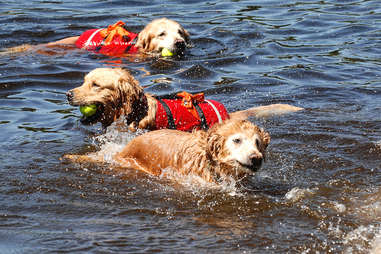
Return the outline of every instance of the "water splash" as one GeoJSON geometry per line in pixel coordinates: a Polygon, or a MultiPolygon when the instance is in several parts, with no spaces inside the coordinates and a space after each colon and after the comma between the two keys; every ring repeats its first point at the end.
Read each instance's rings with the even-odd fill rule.
{"type": "Polygon", "coordinates": [[[296,202],[302,199],[303,199],[308,196],[312,196],[315,192],[315,191],[308,188],[304,189],[298,188],[299,187],[294,187],[294,188],[290,190],[290,191],[286,193],[285,198],[287,200],[292,202],[296,202]]]}
{"type": "Polygon", "coordinates": [[[370,254],[380,254],[381,252],[381,229],[379,229],[379,231],[373,242],[371,246],[372,246],[372,248],[370,252],[370,254]]]}
{"type": "Polygon", "coordinates": [[[170,179],[171,181],[181,185],[181,189],[183,189],[191,192],[195,195],[202,195],[210,191],[215,191],[225,193],[231,196],[243,195],[242,190],[237,187],[237,181],[232,178],[227,178],[223,180],[217,184],[215,183],[209,182],[198,176],[193,174],[185,175],[182,174],[177,171],[170,168],[165,168],[160,176],[162,178],[170,179]]]}
{"type": "Polygon", "coordinates": [[[124,146],[134,138],[146,132],[147,131],[138,129],[136,132],[132,132],[116,122],[107,128],[107,131],[103,134],[93,137],[93,144],[99,148],[97,155],[101,155],[105,162],[113,164],[114,163],[113,156],[124,148],[124,146]]]}
{"type": "Polygon", "coordinates": [[[366,253],[369,249],[373,250],[369,253],[380,254],[381,246],[380,244],[381,228],[380,226],[371,225],[367,226],[362,225],[352,231],[348,232],[344,237],[343,242],[345,247],[345,253],[366,253]]]}
{"type": "MultiPolygon", "coordinates": [[[[196,175],[190,174],[185,176],[177,171],[170,168],[164,168],[159,178],[166,180],[170,180],[175,185],[179,184],[182,187],[177,189],[183,189],[187,191],[191,191],[194,195],[202,195],[212,190],[225,193],[231,196],[243,195],[242,189],[237,186],[238,181],[232,178],[223,179],[219,184],[208,182],[196,175]]],[[[93,137],[92,143],[97,147],[97,152],[89,156],[102,157],[104,162],[115,165],[116,163],[113,159],[114,155],[119,152],[134,138],[147,132],[147,130],[142,130],[138,129],[136,132],[132,132],[118,122],[116,122],[107,128],[106,132],[98,136],[93,137]]]]}

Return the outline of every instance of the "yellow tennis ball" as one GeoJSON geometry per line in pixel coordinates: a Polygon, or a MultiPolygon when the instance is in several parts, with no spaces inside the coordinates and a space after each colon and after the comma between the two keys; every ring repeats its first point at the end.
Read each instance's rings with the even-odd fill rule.
{"type": "Polygon", "coordinates": [[[89,105],[81,106],[79,107],[80,111],[84,116],[89,117],[95,114],[97,110],[97,105],[93,104],[89,105]]]}
{"type": "Polygon", "coordinates": [[[164,58],[165,57],[173,56],[173,53],[167,48],[163,48],[161,54],[164,58]]]}

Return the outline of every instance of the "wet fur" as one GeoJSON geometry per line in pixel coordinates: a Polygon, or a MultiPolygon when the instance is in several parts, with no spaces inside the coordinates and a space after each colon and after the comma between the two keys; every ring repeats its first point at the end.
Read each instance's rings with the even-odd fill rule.
{"type": "Polygon", "coordinates": [[[150,23],[139,33],[138,38],[136,45],[140,50],[142,52],[161,52],[162,48],[167,48],[172,52],[177,54],[184,51],[185,47],[189,45],[190,41],[190,36],[188,32],[178,23],[172,20],[164,18],[154,20],[150,23]]]}
{"type": "MultiPolygon", "coordinates": [[[[178,22],[165,18],[159,18],[161,19],[156,19],[147,24],[143,30],[139,33],[136,45],[140,53],[147,54],[156,54],[160,55],[162,48],[168,48],[173,54],[182,54],[186,47],[190,46],[190,35],[178,22]]],[[[44,44],[34,45],[25,44],[15,47],[9,48],[3,53],[18,53],[28,51],[35,51],[42,54],[54,54],[53,49],[71,49],[75,48],[75,44],[79,36],[75,36],[44,44]]]]}
{"type": "MultiPolygon", "coordinates": [[[[67,92],[67,97],[70,104],[76,106],[95,104],[100,105],[99,110],[100,114],[91,121],[83,121],[83,123],[92,124],[100,121],[105,129],[108,126],[121,116],[125,116],[127,120],[127,125],[132,129],[136,128],[154,130],[155,128],[155,120],[157,108],[157,101],[152,95],[145,93],[143,89],[138,82],[128,71],[118,68],[98,68],[86,75],[82,85],[67,92]]],[[[262,116],[279,114],[297,111],[303,109],[301,108],[285,104],[274,104],[265,106],[255,107],[240,111],[229,113],[230,118],[237,119],[246,119],[251,116],[262,116]]]]}
{"type": "MultiPolygon", "coordinates": [[[[224,179],[231,178],[238,180],[243,177],[254,173],[260,168],[265,157],[265,152],[270,140],[270,134],[257,126],[246,120],[227,120],[220,124],[216,124],[207,131],[198,130],[191,133],[166,129],[149,132],[135,138],[129,142],[121,152],[116,154],[113,158],[120,170],[125,170],[131,168],[137,169],[157,176],[165,174],[166,170],[172,170],[181,175],[196,175],[208,182],[212,182],[217,183],[224,179]],[[235,135],[239,135],[243,139],[242,144],[245,140],[251,145],[245,148],[245,155],[249,162],[244,165],[236,160],[234,156],[234,149],[239,149],[230,146],[228,141],[235,135]]],[[[65,158],[73,162],[82,163],[91,162],[102,163],[104,158],[100,155],[95,153],[88,155],[66,155],[65,158]]]]}

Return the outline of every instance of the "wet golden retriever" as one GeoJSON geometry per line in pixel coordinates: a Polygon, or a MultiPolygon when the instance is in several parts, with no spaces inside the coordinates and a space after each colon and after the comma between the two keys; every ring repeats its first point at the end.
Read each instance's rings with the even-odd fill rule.
{"type": "MultiPolygon", "coordinates": [[[[189,34],[178,22],[165,18],[162,18],[154,20],[145,26],[143,30],[139,32],[136,38],[132,43],[132,45],[135,49],[136,52],[155,55],[161,53],[162,49],[166,48],[174,54],[183,54],[186,48],[190,44],[189,34]]],[[[48,49],[56,47],[63,48],[75,48],[75,46],[87,49],[87,47],[78,46],[77,42],[80,36],[73,36],[53,42],[33,46],[27,44],[11,48],[6,51],[11,52],[21,52],[29,50],[34,50],[40,53],[49,52],[48,49]]],[[[123,34],[119,35],[124,38],[128,37],[123,34]]],[[[97,47],[102,45],[92,45],[97,47]]],[[[99,32],[95,28],[95,32],[99,32]]]]}
{"type": "MultiPolygon", "coordinates": [[[[246,176],[254,173],[259,170],[265,158],[265,152],[270,140],[270,134],[247,120],[235,120],[229,119],[220,124],[216,124],[207,131],[201,130],[196,130],[191,133],[182,131],[165,129],[148,132],[135,138],[128,143],[121,152],[114,155],[113,159],[118,167],[122,169],[134,168],[156,176],[168,174],[168,170],[173,171],[181,175],[193,175],[198,176],[208,182],[218,183],[222,180],[231,178],[237,180],[246,176]]],[[[99,154],[96,153],[87,155],[65,155],[64,158],[76,163],[99,162],[103,162],[103,156],[99,154]]]]}
{"type": "MultiPolygon", "coordinates": [[[[136,128],[153,130],[156,129],[156,121],[158,106],[158,99],[144,91],[137,81],[127,70],[117,68],[97,68],[86,75],[82,85],[67,92],[67,98],[69,103],[74,106],[81,106],[93,104],[97,105],[97,113],[89,117],[83,116],[81,120],[82,124],[92,124],[100,122],[105,129],[122,116],[126,118],[127,125],[132,129],[136,128]]],[[[285,104],[274,104],[270,105],[255,107],[240,111],[229,113],[229,118],[236,119],[246,119],[251,116],[262,116],[279,114],[298,111],[302,109],[301,108],[285,104]]]]}

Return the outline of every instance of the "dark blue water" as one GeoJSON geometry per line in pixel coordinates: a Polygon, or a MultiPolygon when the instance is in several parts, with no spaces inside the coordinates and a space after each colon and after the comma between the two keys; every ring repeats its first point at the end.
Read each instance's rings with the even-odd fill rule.
{"type": "Polygon", "coordinates": [[[0,253],[155,253],[380,253],[381,240],[381,7],[378,1],[102,1],[19,1],[0,3],[0,49],[27,43],[39,44],[79,34],[86,29],[106,26],[120,20],[124,20],[132,31],[138,31],[152,19],[163,16],[177,20],[191,33],[193,46],[181,60],[150,59],[146,60],[116,59],[77,50],[58,52],[54,55],[24,54],[0,54],[0,253]],[[87,167],[63,162],[59,159],[66,153],[84,153],[105,148],[116,149],[131,138],[130,134],[118,133],[114,130],[103,135],[100,126],[86,127],[79,123],[79,110],[67,105],[65,92],[81,84],[85,73],[102,66],[128,68],[149,93],[166,94],[183,90],[203,92],[210,98],[223,102],[230,111],[274,103],[287,103],[306,108],[302,112],[265,119],[251,119],[271,132],[272,140],[268,152],[268,159],[263,168],[251,181],[251,189],[244,191],[231,188],[217,189],[204,186],[193,186],[191,182],[175,183],[169,179],[152,177],[133,170],[121,175],[106,166],[87,167]]]}

